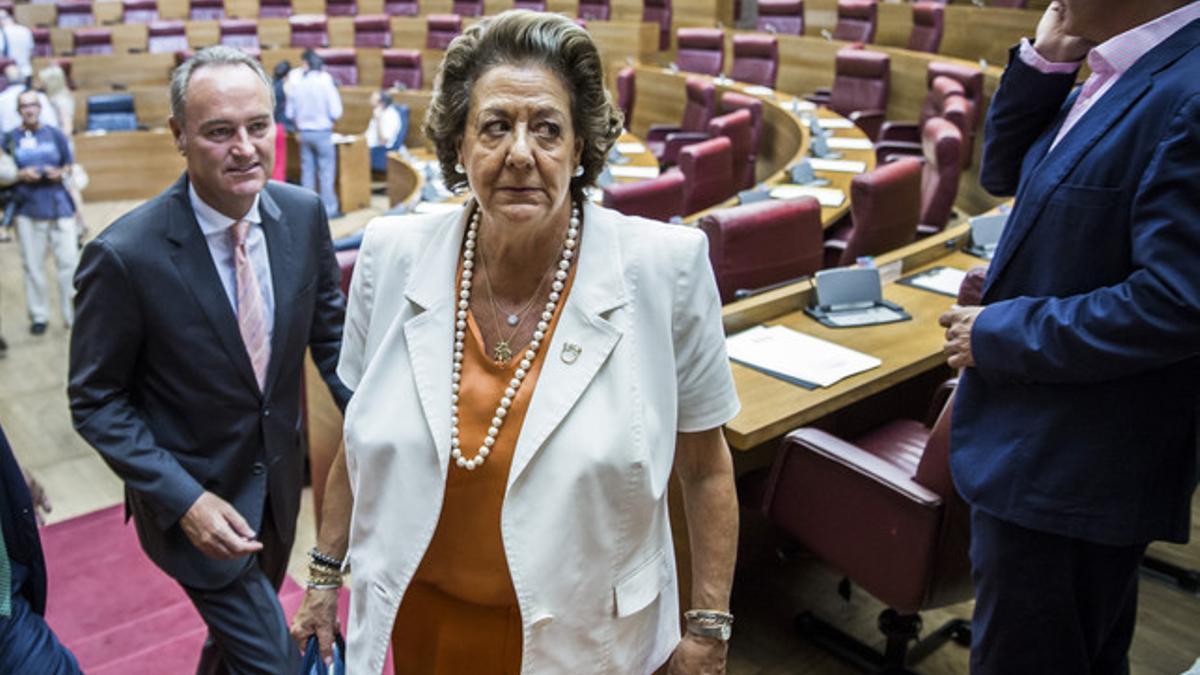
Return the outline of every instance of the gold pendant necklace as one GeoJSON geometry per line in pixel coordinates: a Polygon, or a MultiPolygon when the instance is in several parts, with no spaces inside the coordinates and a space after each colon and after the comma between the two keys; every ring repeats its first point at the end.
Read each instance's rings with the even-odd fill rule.
{"type": "Polygon", "coordinates": [[[501,366],[507,366],[511,360],[513,355],[511,348],[507,339],[501,339],[494,345],[492,354],[494,361],[501,366]]]}
{"type": "Polygon", "coordinates": [[[514,356],[511,344],[519,329],[519,325],[537,297],[545,281],[544,277],[538,285],[530,299],[522,309],[515,314],[509,314],[506,321],[513,329],[507,338],[503,337],[503,333],[499,321],[499,317],[502,313],[496,301],[490,278],[489,269],[480,251],[480,261],[488,291],[489,299],[493,312],[493,320],[496,332],[499,338],[492,350],[492,358],[498,367],[507,367],[514,356]]]}

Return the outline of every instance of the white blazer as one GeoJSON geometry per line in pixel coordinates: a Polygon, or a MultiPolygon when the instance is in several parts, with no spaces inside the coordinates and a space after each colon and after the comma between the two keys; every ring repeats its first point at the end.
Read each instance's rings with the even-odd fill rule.
{"type": "MultiPolygon", "coordinates": [[[[677,432],[717,428],[737,414],[738,405],[725,350],[718,295],[701,231],[626,216],[589,204],[585,207],[577,274],[552,337],[515,450],[501,516],[503,541],[523,623],[522,673],[651,673],[668,659],[680,637],[675,564],[667,510],[667,494],[677,432]],[[563,348],[568,343],[581,348],[574,359],[563,348]]],[[[346,412],[345,437],[350,480],[355,497],[349,552],[353,575],[347,650],[349,673],[379,673],[383,667],[396,614],[438,524],[450,458],[450,392],[457,268],[465,227],[465,209],[449,213],[376,219],[367,228],[354,272],[338,374],[355,393],[346,412]]]]}

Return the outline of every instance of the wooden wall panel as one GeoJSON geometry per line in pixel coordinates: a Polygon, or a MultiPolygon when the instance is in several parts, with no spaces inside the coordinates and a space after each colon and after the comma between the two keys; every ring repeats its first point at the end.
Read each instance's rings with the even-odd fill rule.
{"type": "Polygon", "coordinates": [[[158,193],[170,186],[184,170],[185,162],[175,148],[172,135],[166,130],[150,131],[118,132],[101,135],[76,135],[75,140],[76,160],[87,168],[90,178],[89,186],[83,193],[84,201],[100,201],[124,199],[143,199],[158,193]]]}

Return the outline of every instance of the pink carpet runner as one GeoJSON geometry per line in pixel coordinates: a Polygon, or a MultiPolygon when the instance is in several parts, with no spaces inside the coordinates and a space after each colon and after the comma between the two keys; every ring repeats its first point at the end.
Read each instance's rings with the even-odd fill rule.
{"type": "MultiPolygon", "coordinates": [[[[43,528],[41,535],[48,569],[49,589],[47,620],[64,644],[74,652],[83,670],[90,675],[152,675],[193,673],[207,630],[181,588],[149,561],[140,548],[133,525],[123,523],[123,506],[119,505],[43,528]]],[[[289,576],[279,595],[289,619],[299,606],[303,591],[289,576]]],[[[340,617],[345,626],[348,596],[344,589],[340,597],[340,617]]]]}

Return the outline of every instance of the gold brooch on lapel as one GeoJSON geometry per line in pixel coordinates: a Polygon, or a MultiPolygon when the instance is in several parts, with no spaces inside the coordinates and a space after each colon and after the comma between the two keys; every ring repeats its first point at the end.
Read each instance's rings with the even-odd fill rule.
{"type": "Polygon", "coordinates": [[[582,351],[582,347],[578,344],[570,342],[565,342],[562,349],[561,358],[563,362],[569,365],[575,363],[582,351]]]}

